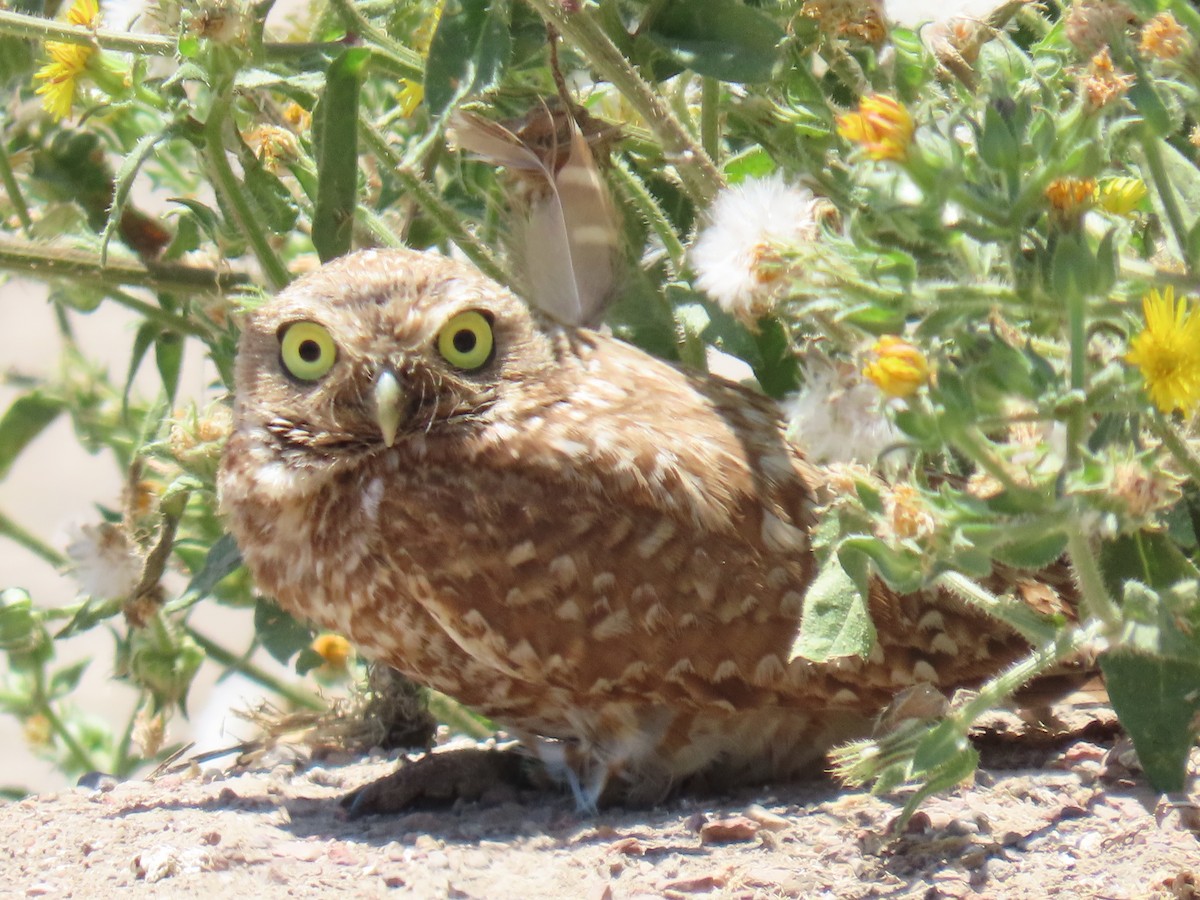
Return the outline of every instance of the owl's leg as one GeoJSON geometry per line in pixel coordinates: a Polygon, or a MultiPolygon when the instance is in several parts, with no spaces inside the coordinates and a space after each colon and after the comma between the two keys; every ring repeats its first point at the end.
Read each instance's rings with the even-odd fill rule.
{"type": "Polygon", "coordinates": [[[437,753],[430,753],[413,761],[403,761],[397,770],[349,793],[340,801],[351,819],[374,814],[391,814],[421,809],[446,808],[458,801],[478,801],[495,792],[511,792],[537,788],[536,762],[516,748],[501,750],[467,748],[437,753]]]}

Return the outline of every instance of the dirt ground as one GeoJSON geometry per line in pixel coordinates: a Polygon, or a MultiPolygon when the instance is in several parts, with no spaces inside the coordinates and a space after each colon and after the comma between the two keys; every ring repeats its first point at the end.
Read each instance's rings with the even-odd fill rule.
{"type": "Polygon", "coordinates": [[[347,820],[338,796],[391,770],[394,762],[378,759],[339,766],[292,760],[245,772],[194,768],[145,781],[92,780],[92,785],[14,802],[0,810],[0,896],[97,898],[129,894],[157,897],[348,897],[559,898],[590,900],[661,897],[767,898],[976,897],[1195,898],[1200,866],[1197,807],[1157,795],[1123,763],[1130,759],[1123,746],[1079,740],[1057,751],[988,753],[974,783],[928,801],[899,839],[886,834],[905,798],[882,799],[820,781],[711,798],[685,798],[652,810],[610,810],[593,817],[578,814],[566,795],[540,795],[442,811],[347,820]]]}

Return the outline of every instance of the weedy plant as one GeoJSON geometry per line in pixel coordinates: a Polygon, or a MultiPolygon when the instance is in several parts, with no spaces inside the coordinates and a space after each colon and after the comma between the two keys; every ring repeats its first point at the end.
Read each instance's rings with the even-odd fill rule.
{"type": "MultiPolygon", "coordinates": [[[[597,270],[610,280],[578,318],[600,315],[621,337],[682,364],[738,373],[783,404],[795,439],[841,486],[817,535],[819,567],[794,652],[815,660],[868,652],[874,633],[863,596],[874,576],[901,591],[947,588],[1029,638],[1030,655],[934,720],[915,720],[836,756],[843,776],[884,789],[917,782],[911,803],[970,774],[977,758],[965,735],[976,717],[1038,673],[1073,655],[1098,658],[1115,708],[1156,788],[1182,790],[1200,708],[1200,573],[1196,570],[1199,462],[1192,418],[1200,402],[1200,315],[1189,295],[1200,287],[1200,14],[1184,0],[1006,2],[985,19],[942,22],[921,31],[887,25],[875,6],[853,0],[599,0],[317,1],[282,32],[265,26],[274,0],[153,1],[126,32],[88,0],[71,5],[15,0],[0,15],[0,74],[8,99],[0,113],[0,268],[49,282],[65,345],[58,376],[43,381],[8,373],[22,393],[0,422],[0,474],[55,417],[70,416],[85,448],[111,447],[127,475],[124,504],[81,532],[67,557],[22,527],[18,510],[0,519],[4,535],[79,573],[85,594],[63,607],[9,588],[0,611],[0,641],[8,661],[0,702],[65,769],[129,770],[154,753],[165,715],[182,704],[203,656],[270,681],[244,660],[258,644],[302,671],[343,652],[254,596],[214,507],[213,473],[228,424],[227,408],[174,409],[182,345],[200,341],[228,388],[239,311],[316,264],[356,246],[401,244],[463,255],[488,274],[536,296],[543,273],[522,222],[549,211],[563,222],[586,215],[555,181],[555,154],[594,173],[613,198],[620,252],[574,273],[581,298],[597,270]],[[118,636],[120,673],[144,700],[124,735],[111,735],[71,710],[83,667],[55,668],[55,641],[103,624],[118,636]],[[70,323],[114,303],[140,315],[125,381],[110,383],[75,347],[70,323]],[[998,566],[1035,571],[1054,565],[1070,570],[1082,600],[1077,621],[978,586],[998,566]],[[229,648],[199,634],[189,620],[198,602],[256,606],[254,645],[229,648]],[[152,353],[163,389],[149,402],[130,396],[131,377],[152,353]],[[167,211],[151,215],[132,202],[135,186],[153,187],[167,211]],[[183,573],[182,589],[166,588],[168,571],[183,573]]],[[[319,702],[301,686],[271,682],[294,705],[319,702]]]]}

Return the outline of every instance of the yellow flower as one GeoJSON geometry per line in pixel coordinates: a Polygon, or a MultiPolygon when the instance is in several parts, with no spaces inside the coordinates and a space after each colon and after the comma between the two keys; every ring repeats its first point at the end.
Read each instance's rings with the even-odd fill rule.
{"type": "Polygon", "coordinates": [[[1160,59],[1173,59],[1187,51],[1190,45],[1189,36],[1171,12],[1161,12],[1147,22],[1140,33],[1139,50],[1143,55],[1156,57],[1160,59]]]}
{"type": "Polygon", "coordinates": [[[840,115],[837,119],[837,130],[839,135],[848,140],[862,145],[867,156],[872,159],[904,161],[907,157],[914,130],[914,123],[907,109],[891,96],[875,94],[862,98],[857,111],[840,115]]]}
{"type": "Polygon", "coordinates": [[[901,398],[910,396],[929,380],[929,367],[925,356],[913,345],[895,336],[885,334],[870,349],[875,358],[863,368],[863,374],[888,396],[901,398]]]}
{"type": "Polygon", "coordinates": [[[1064,177],[1053,180],[1044,191],[1044,195],[1049,204],[1051,216],[1057,225],[1066,230],[1072,230],[1078,227],[1083,215],[1096,199],[1097,188],[1095,180],[1090,178],[1064,177]]]}
{"type": "Polygon", "coordinates": [[[331,673],[344,670],[353,652],[350,644],[344,637],[333,633],[324,633],[315,638],[311,644],[311,648],[323,658],[324,662],[321,668],[331,673]]]}
{"type": "Polygon", "coordinates": [[[424,89],[422,83],[408,79],[400,79],[401,89],[396,99],[403,118],[410,118],[424,99],[424,89]]]}
{"type": "Polygon", "coordinates": [[[1104,181],[1096,189],[1095,202],[1104,210],[1115,215],[1126,216],[1136,210],[1147,194],[1147,187],[1141,179],[1129,177],[1116,177],[1104,181]]]}
{"type": "Polygon", "coordinates": [[[1196,309],[1187,310],[1187,301],[1182,297],[1176,302],[1172,286],[1168,286],[1161,292],[1152,288],[1142,301],[1146,326],[1133,340],[1125,361],[1140,368],[1151,399],[1161,412],[1167,413],[1177,409],[1189,415],[1200,402],[1200,316],[1196,309]]]}
{"type": "MultiPolygon", "coordinates": [[[[37,71],[34,78],[45,82],[37,88],[36,93],[43,96],[43,107],[57,121],[69,116],[76,93],[78,78],[85,70],[96,49],[92,46],[48,41],[45,48],[52,61],[37,71]]],[[[75,0],[68,13],[67,19],[70,24],[94,28],[97,24],[99,9],[97,0],[75,0]]]]}

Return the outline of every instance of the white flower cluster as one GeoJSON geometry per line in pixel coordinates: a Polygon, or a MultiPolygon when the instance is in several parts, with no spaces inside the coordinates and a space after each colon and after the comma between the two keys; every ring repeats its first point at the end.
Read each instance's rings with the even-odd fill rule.
{"type": "MultiPolygon", "coordinates": [[[[886,414],[888,400],[850,364],[839,364],[822,356],[811,356],[805,365],[803,388],[781,401],[781,409],[788,423],[788,437],[814,464],[855,463],[875,467],[882,452],[904,438],[886,414]]],[[[903,458],[897,453],[892,462],[899,464],[903,458]]]]}
{"type": "Polygon", "coordinates": [[[91,525],[76,525],[71,528],[66,552],[71,561],[70,569],[84,594],[97,599],[120,599],[128,597],[137,585],[142,573],[143,559],[136,547],[132,545],[123,528],[110,523],[91,525]]]}
{"type": "Polygon", "coordinates": [[[806,188],[789,185],[780,173],[763,178],[750,178],[719,193],[708,213],[709,223],[698,235],[691,252],[691,262],[697,274],[696,285],[728,312],[745,320],[753,320],[769,311],[775,299],[775,289],[783,272],[782,252],[812,241],[818,233],[817,217],[822,202],[806,188]]]}

